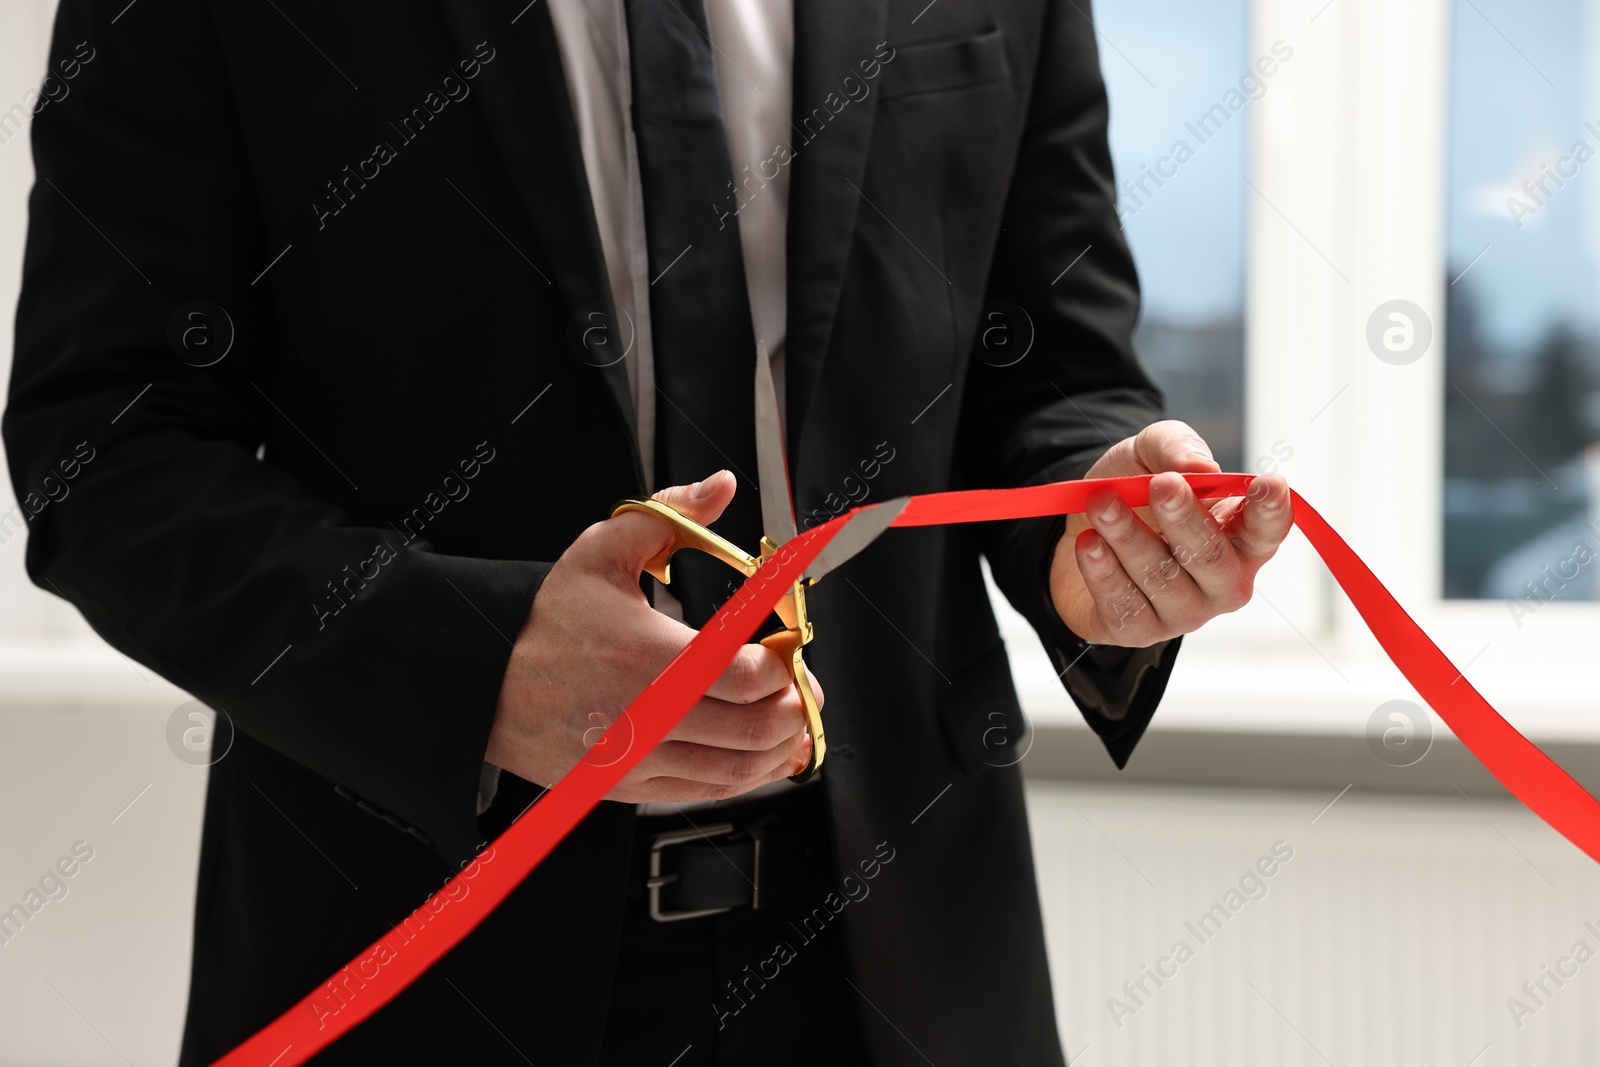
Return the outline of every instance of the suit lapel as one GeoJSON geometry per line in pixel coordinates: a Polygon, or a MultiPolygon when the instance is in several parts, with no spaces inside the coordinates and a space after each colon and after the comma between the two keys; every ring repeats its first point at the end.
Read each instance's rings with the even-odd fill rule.
{"type": "MultiPolygon", "coordinates": [[[[481,42],[487,42],[499,52],[496,61],[483,67],[474,93],[524,210],[532,224],[545,255],[551,280],[574,312],[585,307],[603,306],[609,323],[617,319],[559,48],[546,2],[533,2],[513,19],[511,13],[518,5],[496,0],[442,0],[439,5],[460,56],[470,56],[481,42]]],[[[598,369],[605,381],[637,446],[637,425],[624,361],[598,369]]],[[[555,343],[566,344],[564,334],[555,343]]]]}
{"type": "Polygon", "coordinates": [[[795,0],[795,39],[792,128],[795,157],[789,200],[788,227],[787,333],[785,378],[791,463],[799,462],[801,433],[831,337],[858,207],[877,100],[876,85],[865,99],[845,103],[844,80],[848,75],[863,82],[861,66],[887,37],[888,0],[795,0]]]}

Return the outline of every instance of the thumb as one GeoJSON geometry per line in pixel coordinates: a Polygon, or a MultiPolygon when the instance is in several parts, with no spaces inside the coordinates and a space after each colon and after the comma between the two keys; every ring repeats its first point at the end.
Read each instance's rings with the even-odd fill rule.
{"type": "MultiPolygon", "coordinates": [[[[639,512],[628,512],[597,525],[595,532],[599,540],[592,543],[600,552],[605,569],[615,569],[617,581],[625,585],[636,584],[643,566],[672,544],[673,533],[662,519],[639,512]]],[[[730,471],[720,470],[704,480],[685,486],[668,487],[654,494],[652,498],[666,504],[695,522],[707,525],[719,518],[734,496],[737,482],[730,471]]]]}
{"type": "Polygon", "coordinates": [[[705,479],[687,486],[675,486],[666,488],[654,494],[652,498],[667,504],[687,517],[703,525],[709,525],[719,518],[734,496],[737,488],[736,477],[729,471],[723,468],[705,479]]]}
{"type": "Polygon", "coordinates": [[[1133,439],[1133,451],[1143,470],[1135,473],[1158,473],[1166,471],[1193,472],[1212,472],[1220,470],[1203,438],[1188,424],[1175,420],[1164,420],[1148,426],[1133,439]]]}
{"type": "Polygon", "coordinates": [[[1103,478],[1152,474],[1167,471],[1192,472],[1211,472],[1220,470],[1203,438],[1190,426],[1177,420],[1164,420],[1147,426],[1135,436],[1124,438],[1107,451],[1087,472],[1086,478],[1103,478]]]}

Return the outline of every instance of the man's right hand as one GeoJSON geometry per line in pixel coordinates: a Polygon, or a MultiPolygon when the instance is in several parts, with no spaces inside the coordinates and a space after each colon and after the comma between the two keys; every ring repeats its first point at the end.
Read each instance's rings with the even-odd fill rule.
{"type": "MultiPolygon", "coordinates": [[[[588,527],[554,564],[536,596],[508,663],[485,759],[536,784],[550,785],[576,764],[624,709],[694,637],[695,630],[652,609],[638,584],[645,563],[668,545],[671,535],[665,524],[642,513],[626,513],[588,527]]],[[[730,798],[804,769],[811,748],[801,701],[783,658],[758,644],[748,644],[661,744],[625,776],[605,799],[630,803],[730,798]]],[[[700,483],[662,490],[655,497],[704,525],[716,520],[732,499],[737,485],[730,471],[720,471],[700,483]]],[[[823,692],[813,676],[811,683],[821,704],[823,692]]]]}

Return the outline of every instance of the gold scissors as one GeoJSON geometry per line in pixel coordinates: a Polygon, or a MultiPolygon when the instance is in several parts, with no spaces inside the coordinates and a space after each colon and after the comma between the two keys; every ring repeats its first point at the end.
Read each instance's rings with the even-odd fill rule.
{"type": "MultiPolygon", "coordinates": [[[[732,543],[664,503],[649,498],[626,498],[613,507],[612,516],[631,511],[647,513],[665,522],[674,537],[667,547],[647,563],[645,570],[663,584],[670,584],[669,558],[680,549],[694,549],[707,553],[750,579],[797,533],[775,388],[769,355],[764,345],[758,343],[756,356],[755,401],[757,459],[763,527],[759,556],[751,556],[732,543]]],[[[789,779],[801,783],[814,775],[824,760],[826,747],[820,710],[803,661],[803,648],[813,639],[813,628],[806,611],[805,589],[873,542],[903,510],[909,500],[903,497],[855,512],[773,609],[785,627],[760,639],[760,643],[784,657],[802,701],[812,745],[809,765],[789,779]]]]}

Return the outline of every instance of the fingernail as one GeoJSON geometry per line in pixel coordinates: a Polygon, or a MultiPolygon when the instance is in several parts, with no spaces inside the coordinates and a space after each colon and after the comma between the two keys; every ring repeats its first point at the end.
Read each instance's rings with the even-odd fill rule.
{"type": "Polygon", "coordinates": [[[690,487],[689,495],[692,500],[698,501],[703,500],[712,495],[728,472],[724,469],[717,472],[708,478],[696,483],[690,487]]]}
{"type": "Polygon", "coordinates": [[[1092,543],[1092,547],[1088,549],[1086,553],[1089,558],[1095,560],[1101,559],[1104,554],[1104,543],[1103,539],[1096,537],[1092,543]]]}
{"type": "Polygon", "coordinates": [[[1182,502],[1182,492],[1175,486],[1160,490],[1162,497],[1152,502],[1164,512],[1175,513],[1180,510],[1182,502]]]}
{"type": "Polygon", "coordinates": [[[1104,507],[1099,514],[1099,518],[1102,523],[1108,524],[1114,522],[1120,517],[1122,509],[1122,503],[1119,497],[1113,497],[1104,507]]]}

